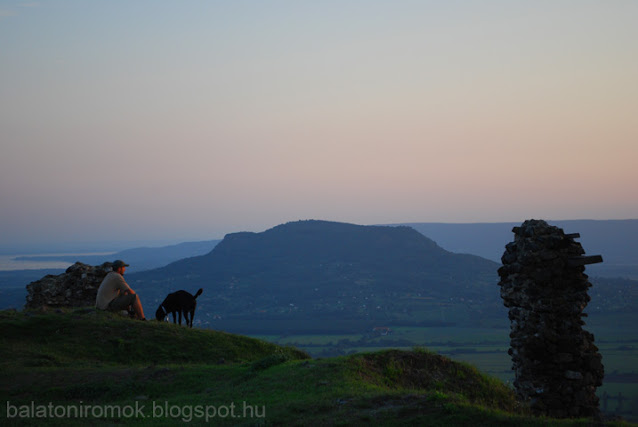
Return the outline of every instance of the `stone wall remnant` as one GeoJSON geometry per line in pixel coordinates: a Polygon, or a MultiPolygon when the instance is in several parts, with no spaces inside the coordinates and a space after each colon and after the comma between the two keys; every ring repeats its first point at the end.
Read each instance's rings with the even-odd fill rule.
{"type": "Polygon", "coordinates": [[[92,266],[77,262],[60,275],[48,275],[27,285],[27,294],[25,308],[30,309],[35,309],[43,307],[78,307],[95,306],[95,302],[98,288],[106,274],[112,270],[112,263],[108,262],[98,266],[92,266]]]}
{"type": "Polygon", "coordinates": [[[513,228],[514,241],[508,244],[502,258],[503,266],[499,269],[501,298],[509,309],[511,347],[508,352],[511,356],[515,373],[514,385],[519,399],[528,403],[533,413],[562,418],[571,417],[595,417],[599,415],[599,403],[595,391],[601,385],[604,374],[602,358],[594,344],[594,336],[581,328],[585,324],[582,318],[588,316],[583,311],[590,299],[587,290],[592,286],[584,272],[585,265],[603,261],[601,256],[583,256],[585,252],[580,244],[574,240],[579,234],[565,234],[562,229],[552,226],[541,220],[527,220],[521,226],[513,228]]]}

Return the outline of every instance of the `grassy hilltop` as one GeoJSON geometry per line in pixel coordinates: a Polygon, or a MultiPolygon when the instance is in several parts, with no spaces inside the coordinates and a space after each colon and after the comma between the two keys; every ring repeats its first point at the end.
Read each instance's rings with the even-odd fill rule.
{"type": "Polygon", "coordinates": [[[482,374],[473,367],[418,348],[411,351],[392,350],[326,359],[312,359],[304,352],[251,338],[216,331],[192,329],[154,321],[142,322],[90,309],[75,309],[45,313],[0,311],[0,391],[3,402],[0,414],[2,425],[85,425],[89,423],[97,425],[172,425],[180,421],[193,425],[211,424],[244,425],[363,425],[372,423],[386,425],[420,424],[425,425],[589,425],[588,420],[559,421],[532,417],[516,403],[512,390],[498,380],[482,374]],[[119,410],[122,417],[112,417],[119,410]]]}

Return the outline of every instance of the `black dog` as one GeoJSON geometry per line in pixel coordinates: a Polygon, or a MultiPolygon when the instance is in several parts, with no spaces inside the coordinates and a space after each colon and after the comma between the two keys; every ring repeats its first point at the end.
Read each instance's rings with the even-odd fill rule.
{"type": "Polygon", "coordinates": [[[196,298],[204,291],[200,288],[194,296],[188,292],[181,290],[169,294],[158,308],[156,312],[156,318],[158,321],[162,321],[167,317],[168,313],[171,313],[173,317],[173,322],[176,323],[176,313],[179,313],[179,324],[181,325],[183,312],[187,327],[192,327],[194,314],[196,307],[196,298]]]}

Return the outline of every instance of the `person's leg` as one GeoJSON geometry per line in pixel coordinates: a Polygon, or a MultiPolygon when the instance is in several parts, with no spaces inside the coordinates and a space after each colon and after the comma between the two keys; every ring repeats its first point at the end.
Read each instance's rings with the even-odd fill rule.
{"type": "Polygon", "coordinates": [[[136,293],[135,295],[135,299],[132,305],[138,319],[145,319],[143,308],[140,300],[136,293]]]}
{"type": "Polygon", "coordinates": [[[129,310],[129,306],[133,310],[137,319],[145,319],[142,306],[138,296],[135,294],[128,294],[126,295],[121,295],[117,297],[109,303],[108,309],[112,311],[116,311],[129,310]]]}

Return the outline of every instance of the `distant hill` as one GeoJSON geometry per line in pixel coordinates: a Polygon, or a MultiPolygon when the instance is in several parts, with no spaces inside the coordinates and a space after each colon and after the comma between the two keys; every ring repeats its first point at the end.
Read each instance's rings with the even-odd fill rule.
{"type": "MultiPolygon", "coordinates": [[[[210,240],[197,242],[188,242],[161,247],[144,247],[129,249],[107,255],[69,256],[61,255],[33,255],[17,257],[16,259],[31,261],[62,261],[67,262],[71,265],[77,261],[91,265],[100,265],[105,262],[120,259],[125,260],[130,266],[127,270],[127,274],[161,267],[178,260],[205,254],[211,251],[220,240],[210,240]]],[[[66,269],[40,269],[38,270],[20,270],[0,271],[0,309],[13,308],[21,309],[25,303],[27,284],[40,279],[48,274],[62,274],[66,269]]]]}
{"type": "Polygon", "coordinates": [[[65,261],[71,263],[80,262],[91,265],[98,265],[108,261],[119,259],[125,260],[131,266],[126,270],[132,273],[156,268],[164,266],[178,260],[204,254],[210,252],[220,240],[208,240],[210,241],[188,242],[160,247],[144,247],[129,249],[106,255],[87,255],[83,256],[53,255],[33,255],[17,257],[16,260],[39,261],[65,261]]]}
{"type": "Polygon", "coordinates": [[[342,330],[386,322],[413,324],[437,324],[449,322],[450,313],[469,322],[472,314],[483,314],[483,318],[504,310],[496,286],[498,264],[474,255],[460,255],[444,250],[431,240],[410,227],[365,226],[315,220],[287,223],[261,233],[230,233],[208,254],[179,261],[162,268],[130,275],[128,281],[158,303],[168,293],[181,288],[193,292],[200,287],[204,288],[200,306],[209,306],[207,315],[220,318],[214,325],[223,325],[230,320],[250,319],[244,326],[253,331],[267,326],[268,322],[283,323],[286,330],[298,328],[322,328],[322,317],[333,323],[339,318],[342,330]]]}
{"type": "MultiPolygon", "coordinates": [[[[588,255],[599,254],[603,256],[604,263],[587,266],[588,273],[593,276],[638,278],[638,218],[627,220],[567,220],[557,221],[547,220],[550,224],[560,227],[567,233],[580,233],[579,241],[588,255]]],[[[401,223],[396,226],[409,226],[425,235],[447,250],[457,253],[467,253],[477,255],[499,263],[506,244],[513,240],[512,228],[521,223],[505,222],[503,223],[462,223],[458,224],[444,223],[401,223]]]]}

